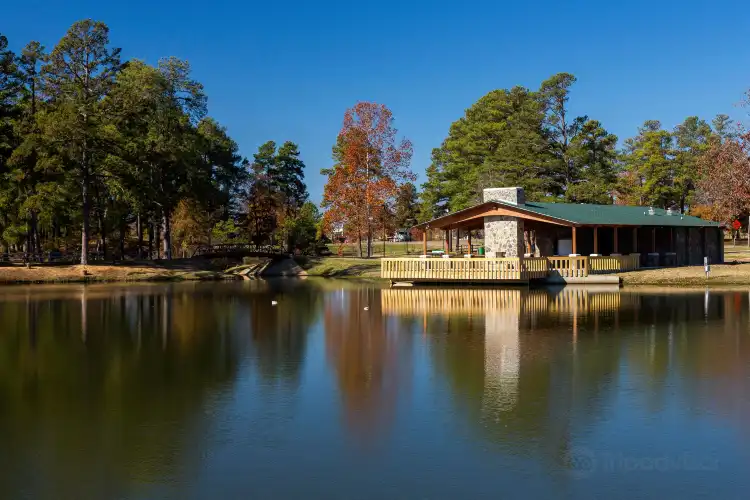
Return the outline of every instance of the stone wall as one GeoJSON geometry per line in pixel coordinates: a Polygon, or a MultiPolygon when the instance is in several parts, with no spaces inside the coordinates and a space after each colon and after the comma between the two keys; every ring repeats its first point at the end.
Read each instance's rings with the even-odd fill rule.
{"type": "Polygon", "coordinates": [[[525,194],[523,188],[519,187],[510,187],[506,188],[491,188],[483,190],[483,202],[494,201],[499,201],[521,205],[525,204],[525,194]]]}
{"type": "MultiPolygon", "coordinates": [[[[502,252],[507,257],[518,257],[524,255],[524,220],[510,216],[489,216],[484,218],[484,239],[485,249],[488,256],[500,256],[502,252]]],[[[525,203],[525,196],[523,188],[517,187],[491,188],[483,191],[483,202],[498,201],[521,205],[525,203]]]]}
{"type": "Polygon", "coordinates": [[[484,245],[488,256],[495,256],[493,252],[504,252],[506,257],[514,257],[523,256],[524,250],[523,239],[524,227],[523,220],[515,217],[507,216],[489,216],[484,218],[484,245]]]}

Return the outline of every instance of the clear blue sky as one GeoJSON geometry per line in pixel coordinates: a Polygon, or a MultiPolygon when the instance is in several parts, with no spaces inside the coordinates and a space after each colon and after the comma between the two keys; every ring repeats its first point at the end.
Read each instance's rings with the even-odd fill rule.
{"type": "Polygon", "coordinates": [[[438,146],[465,109],[490,90],[519,84],[535,88],[548,76],[565,70],[579,77],[571,98],[571,111],[598,119],[622,140],[633,135],[645,119],[658,119],[669,129],[691,114],[709,119],[722,111],[739,120],[746,114],[735,106],[750,85],[750,19],[745,1],[657,1],[599,2],[538,0],[534,2],[478,1],[467,2],[388,0],[373,2],[288,0],[259,2],[132,0],[125,1],[39,0],[32,5],[14,1],[3,4],[0,28],[15,50],[34,38],[51,48],[74,21],[89,17],[109,24],[113,46],[122,47],[125,58],[138,57],[154,64],[160,57],[172,55],[189,60],[209,95],[209,113],[225,125],[248,158],[266,140],[298,142],[307,168],[307,180],[313,199],[319,202],[325,180],[318,172],[331,164],[330,153],[345,109],[362,99],[387,104],[394,113],[398,129],[415,143],[412,167],[422,183],[432,148],[438,146]]]}

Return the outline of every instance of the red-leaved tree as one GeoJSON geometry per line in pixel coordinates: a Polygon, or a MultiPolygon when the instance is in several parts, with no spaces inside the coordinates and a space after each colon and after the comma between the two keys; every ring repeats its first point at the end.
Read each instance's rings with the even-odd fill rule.
{"type": "Polygon", "coordinates": [[[700,194],[703,204],[711,208],[712,218],[725,222],[729,222],[739,215],[750,211],[750,133],[746,133],[737,137],[714,142],[701,160],[702,174],[702,179],[699,185],[700,194]]]}
{"type": "Polygon", "coordinates": [[[361,102],[346,111],[342,127],[333,150],[334,166],[321,172],[329,177],[324,189],[322,206],[326,209],[324,216],[324,225],[328,228],[343,224],[346,236],[357,241],[359,245],[359,255],[362,256],[362,240],[366,239],[367,245],[366,256],[371,257],[373,233],[383,215],[382,211],[391,205],[401,184],[416,179],[409,169],[413,146],[406,138],[397,139],[397,131],[394,127],[392,112],[385,106],[377,103],[361,102]]]}

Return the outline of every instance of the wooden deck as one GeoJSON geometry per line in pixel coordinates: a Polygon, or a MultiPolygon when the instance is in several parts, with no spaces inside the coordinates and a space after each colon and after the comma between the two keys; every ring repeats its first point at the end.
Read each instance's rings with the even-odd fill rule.
{"type": "Polygon", "coordinates": [[[505,258],[433,258],[429,257],[413,258],[385,258],[381,260],[381,277],[396,282],[493,282],[524,283],[534,280],[552,277],[571,278],[583,278],[596,274],[605,274],[636,270],[640,265],[640,254],[631,254],[622,256],[604,256],[505,258]]]}

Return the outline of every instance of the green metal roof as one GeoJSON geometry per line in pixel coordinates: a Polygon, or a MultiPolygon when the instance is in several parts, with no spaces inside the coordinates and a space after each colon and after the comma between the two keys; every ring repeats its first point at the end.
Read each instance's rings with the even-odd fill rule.
{"type": "Polygon", "coordinates": [[[617,225],[640,226],[667,226],[690,227],[720,227],[719,223],[708,221],[692,216],[684,215],[674,212],[670,216],[665,209],[653,208],[653,216],[649,213],[650,207],[617,205],[604,205],[582,204],[535,202],[528,202],[521,205],[499,202],[499,204],[581,225],[617,225]]]}

